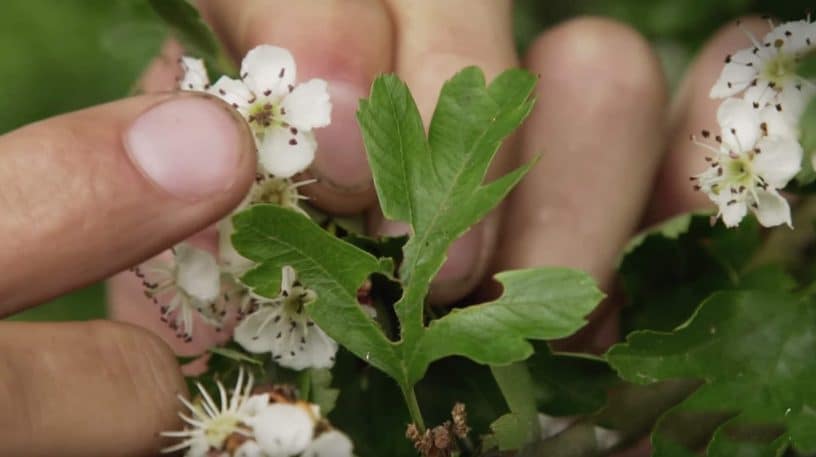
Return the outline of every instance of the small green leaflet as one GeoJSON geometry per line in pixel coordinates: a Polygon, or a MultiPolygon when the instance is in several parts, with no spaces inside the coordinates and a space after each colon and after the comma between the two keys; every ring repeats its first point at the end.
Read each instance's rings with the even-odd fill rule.
{"type": "Polygon", "coordinates": [[[495,277],[504,287],[504,294],[496,301],[459,309],[431,322],[424,332],[413,352],[404,353],[409,370],[411,384],[418,380],[432,361],[452,355],[461,355],[483,364],[501,365],[526,359],[533,353],[533,347],[526,339],[545,340],[567,337],[585,324],[584,318],[595,306],[603,296],[588,275],[573,270],[554,268],[539,268],[504,272],[495,277]]]}
{"type": "Polygon", "coordinates": [[[630,334],[626,343],[614,346],[607,355],[609,362],[625,380],[643,384],[669,379],[700,379],[706,382],[682,403],[682,408],[689,411],[734,413],[742,424],[776,424],[786,427],[794,447],[806,453],[816,452],[816,385],[812,382],[816,373],[816,306],[812,297],[779,292],[755,291],[717,293],[703,303],[691,320],[673,332],[640,331],[630,334]]]}
{"type": "Polygon", "coordinates": [[[443,263],[448,246],[499,203],[526,172],[529,164],[486,185],[482,184],[489,166],[503,139],[515,130],[530,112],[533,103],[530,96],[537,79],[525,70],[507,70],[487,87],[481,69],[470,67],[460,72],[444,85],[426,138],[421,117],[406,85],[393,75],[381,76],[373,83],[370,99],[361,101],[358,117],[383,214],[389,219],[409,222],[412,228],[412,235],[404,249],[405,257],[399,272],[406,288],[403,298],[396,306],[402,329],[403,340],[409,352],[413,350],[422,329],[422,305],[430,282],[443,263]]]}

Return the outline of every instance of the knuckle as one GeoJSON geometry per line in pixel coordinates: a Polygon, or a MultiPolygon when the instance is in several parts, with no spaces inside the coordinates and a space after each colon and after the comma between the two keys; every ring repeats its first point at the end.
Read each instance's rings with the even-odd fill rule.
{"type": "MultiPolygon", "coordinates": [[[[308,75],[331,74],[332,78],[368,82],[373,75],[389,70],[393,38],[393,28],[389,13],[380,0],[333,0],[312,6],[311,1],[286,9],[286,15],[250,14],[239,31],[238,47],[244,51],[263,43],[279,43],[293,51],[300,68],[308,75]],[[300,54],[314,57],[304,59],[300,54]]],[[[254,6],[268,8],[267,2],[254,2],[254,6]]]]}
{"type": "Polygon", "coordinates": [[[541,73],[545,73],[548,77],[557,72],[556,78],[586,81],[592,81],[602,78],[604,83],[630,95],[653,96],[657,95],[664,96],[666,91],[663,73],[659,59],[648,41],[634,29],[629,26],[611,19],[595,17],[579,17],[565,22],[539,36],[530,47],[525,60],[531,68],[541,73]]]}

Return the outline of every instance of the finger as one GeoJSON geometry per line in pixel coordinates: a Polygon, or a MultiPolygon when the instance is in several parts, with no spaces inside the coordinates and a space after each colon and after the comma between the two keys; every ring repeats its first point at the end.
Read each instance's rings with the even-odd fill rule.
{"type": "Polygon", "coordinates": [[[608,285],[618,253],[638,224],[663,149],[666,90],[659,62],[646,41],[628,27],[607,19],[581,18],[561,24],[539,37],[530,49],[527,61],[529,68],[541,75],[537,91],[538,101],[521,134],[523,160],[529,161],[540,154],[540,161],[521,182],[510,198],[498,260],[500,269],[546,266],[565,266],[587,271],[604,286],[608,285]]]}
{"type": "Polygon", "coordinates": [[[303,0],[295,2],[283,0],[248,0],[237,2],[207,0],[201,2],[202,7],[235,56],[242,56],[253,47],[266,42],[290,49],[297,63],[298,81],[304,81],[316,77],[328,80],[332,104],[332,121],[330,126],[317,130],[319,149],[310,172],[321,182],[302,188],[318,207],[338,213],[358,212],[372,205],[376,198],[355,115],[359,99],[367,96],[371,82],[377,74],[390,71],[392,44],[391,24],[386,10],[379,0],[303,0]]]}
{"type": "Polygon", "coordinates": [[[134,327],[103,321],[64,324],[0,323],[0,403],[3,407],[0,417],[0,454],[7,456],[155,456],[161,446],[157,432],[178,428],[176,395],[187,391],[175,359],[169,350],[158,338],[134,327]]]}
{"type": "MultiPolygon", "coordinates": [[[[430,121],[442,84],[464,67],[474,65],[482,68],[488,81],[507,68],[517,66],[517,59],[512,37],[511,2],[490,0],[452,0],[441,2],[434,0],[389,0],[397,31],[396,71],[409,87],[426,124],[430,121]]],[[[433,303],[448,303],[463,297],[478,283],[485,273],[497,237],[500,214],[498,209],[455,242],[448,251],[448,259],[435,279],[430,298],[433,303]]],[[[491,168],[490,177],[504,174],[516,163],[511,147],[505,147],[498,154],[491,168]]],[[[381,229],[385,232],[392,233],[406,229],[389,223],[381,229]]]]}
{"type": "MultiPolygon", "coordinates": [[[[108,317],[115,320],[135,324],[147,329],[160,336],[177,354],[189,356],[200,354],[217,343],[221,342],[228,336],[228,332],[217,332],[215,328],[205,324],[197,315],[195,318],[196,338],[190,341],[178,337],[177,333],[160,319],[159,307],[145,305],[150,302],[144,297],[144,286],[141,280],[129,270],[116,275],[107,282],[108,317]]],[[[174,39],[169,39],[164,44],[159,55],[153,59],[142,75],[137,85],[138,93],[155,93],[173,91],[178,88],[178,81],[183,75],[179,59],[185,54],[183,49],[174,39]]],[[[215,254],[217,250],[217,234],[215,225],[211,225],[187,241],[192,243],[215,254]]],[[[171,254],[169,250],[160,255],[169,262],[171,254]]],[[[168,305],[162,301],[159,305],[168,305]]],[[[185,371],[190,365],[185,365],[185,371]]],[[[163,297],[164,301],[170,300],[163,297]]]]}
{"type": "Polygon", "coordinates": [[[0,221],[0,269],[0,316],[120,271],[195,233],[223,216],[241,201],[255,175],[254,143],[244,123],[227,105],[207,95],[143,96],[101,106],[36,123],[0,137],[0,201],[5,215],[0,221]]]}
{"type": "Polygon", "coordinates": [[[183,54],[183,49],[175,40],[169,39],[163,45],[159,55],[152,60],[142,75],[137,84],[137,90],[141,93],[154,93],[172,91],[178,89],[178,79],[182,76],[182,71],[179,61],[183,54]]]}
{"type": "MultiPolygon", "coordinates": [[[[669,150],[661,167],[646,222],[654,223],[676,214],[710,206],[710,202],[704,194],[695,191],[688,177],[698,174],[707,168],[704,153],[689,140],[689,135],[705,129],[714,131],[717,125],[716,118],[717,109],[722,100],[710,99],[709,94],[711,89],[723,68],[726,56],[751,45],[744,31],[735,25],[731,24],[722,28],[703,49],[683,81],[677,96],[673,103],[670,119],[670,135],[669,150]]],[[[742,27],[760,36],[764,35],[768,30],[768,22],[757,18],[750,18],[742,21],[742,27]]]]}

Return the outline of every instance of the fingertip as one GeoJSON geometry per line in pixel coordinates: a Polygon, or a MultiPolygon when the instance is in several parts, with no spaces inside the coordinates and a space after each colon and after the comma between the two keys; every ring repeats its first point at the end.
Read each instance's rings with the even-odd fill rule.
{"type": "Polygon", "coordinates": [[[632,27],[612,19],[588,16],[568,20],[544,33],[535,40],[529,49],[525,59],[531,69],[541,74],[545,83],[549,80],[575,80],[591,86],[591,82],[602,73],[605,83],[613,83],[629,96],[661,100],[667,98],[667,90],[660,62],[649,42],[632,27]]]}
{"type": "Polygon", "coordinates": [[[184,200],[194,202],[217,196],[221,199],[229,195],[231,203],[237,205],[249,189],[255,175],[254,143],[245,122],[231,109],[217,98],[202,94],[186,94],[165,99],[149,107],[133,121],[124,134],[123,141],[129,157],[140,172],[158,190],[184,200]]]}

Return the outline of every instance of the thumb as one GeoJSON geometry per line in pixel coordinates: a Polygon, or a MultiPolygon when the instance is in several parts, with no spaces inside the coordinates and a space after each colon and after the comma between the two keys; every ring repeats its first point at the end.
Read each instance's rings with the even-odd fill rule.
{"type": "Polygon", "coordinates": [[[243,120],[222,102],[202,93],[144,95],[41,121],[0,137],[0,206],[4,214],[0,222],[0,276],[0,316],[102,278],[141,261],[213,223],[238,204],[248,190],[255,173],[254,142],[243,120]]]}

